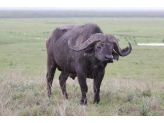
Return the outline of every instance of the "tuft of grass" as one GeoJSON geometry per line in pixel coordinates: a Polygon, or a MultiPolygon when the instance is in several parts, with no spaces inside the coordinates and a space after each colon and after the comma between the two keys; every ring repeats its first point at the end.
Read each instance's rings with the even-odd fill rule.
{"type": "Polygon", "coordinates": [[[126,101],[127,101],[131,102],[134,97],[134,94],[132,92],[128,91],[126,101]]]}
{"type": "Polygon", "coordinates": [[[149,113],[150,112],[151,104],[152,103],[150,98],[142,98],[142,103],[140,108],[139,109],[139,115],[143,116],[147,116],[149,113]]]}
{"type": "Polygon", "coordinates": [[[147,90],[143,90],[142,94],[144,95],[142,96],[146,96],[151,97],[151,89],[149,87],[147,90]]]}

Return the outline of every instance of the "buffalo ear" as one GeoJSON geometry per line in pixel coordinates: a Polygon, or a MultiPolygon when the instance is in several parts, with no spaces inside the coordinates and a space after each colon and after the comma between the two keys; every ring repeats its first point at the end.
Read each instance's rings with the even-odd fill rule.
{"type": "Polygon", "coordinates": [[[118,60],[119,60],[119,56],[114,50],[112,51],[113,59],[118,60]]]}
{"type": "Polygon", "coordinates": [[[84,56],[85,56],[89,57],[94,56],[94,47],[93,46],[88,48],[85,50],[84,56]]]}

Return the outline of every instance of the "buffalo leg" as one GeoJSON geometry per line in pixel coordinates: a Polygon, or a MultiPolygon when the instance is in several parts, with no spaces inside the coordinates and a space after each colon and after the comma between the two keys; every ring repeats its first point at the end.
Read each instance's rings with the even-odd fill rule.
{"type": "Polygon", "coordinates": [[[98,73],[98,74],[94,79],[93,87],[94,91],[94,102],[92,103],[99,103],[100,99],[99,95],[100,91],[100,87],[103,77],[104,77],[105,69],[103,69],[103,70],[98,73]]]}
{"type": "Polygon", "coordinates": [[[81,105],[86,105],[87,104],[87,100],[86,96],[88,89],[88,87],[86,83],[86,76],[83,74],[77,74],[78,79],[81,89],[82,96],[81,101],[81,105]]]}
{"type": "Polygon", "coordinates": [[[68,96],[66,90],[66,81],[68,78],[68,73],[64,72],[61,72],[61,73],[59,77],[59,81],[62,92],[63,96],[64,95],[67,100],[68,98],[68,96]]]}
{"type": "Polygon", "coordinates": [[[47,93],[49,98],[52,94],[51,91],[51,89],[53,80],[55,71],[56,70],[56,66],[54,62],[53,62],[48,59],[47,64],[47,74],[46,79],[47,77],[47,93]]]}

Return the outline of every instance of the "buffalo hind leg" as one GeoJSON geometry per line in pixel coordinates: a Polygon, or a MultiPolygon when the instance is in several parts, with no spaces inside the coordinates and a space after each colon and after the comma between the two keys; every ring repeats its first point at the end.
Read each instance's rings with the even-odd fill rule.
{"type": "Polygon", "coordinates": [[[47,82],[47,91],[48,97],[51,97],[52,96],[51,89],[54,76],[54,75],[56,69],[56,65],[55,64],[48,61],[47,64],[47,76],[46,74],[47,82]]]}
{"type": "Polygon", "coordinates": [[[68,78],[68,73],[62,71],[59,77],[59,81],[62,92],[62,94],[66,97],[64,98],[68,99],[68,96],[66,90],[66,81],[68,78]]]}
{"type": "Polygon", "coordinates": [[[87,105],[87,100],[86,96],[88,89],[88,87],[86,81],[86,75],[82,74],[77,74],[78,79],[81,89],[82,96],[81,101],[81,105],[87,105]]]}
{"type": "Polygon", "coordinates": [[[100,99],[99,95],[100,91],[100,87],[103,77],[104,77],[105,69],[103,69],[103,70],[98,73],[98,74],[94,79],[93,87],[94,91],[94,102],[92,103],[99,103],[100,99]]]}

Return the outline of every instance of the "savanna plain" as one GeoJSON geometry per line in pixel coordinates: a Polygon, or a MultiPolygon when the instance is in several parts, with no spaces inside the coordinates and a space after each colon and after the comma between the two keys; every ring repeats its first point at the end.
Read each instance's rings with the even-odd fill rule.
{"type": "Polygon", "coordinates": [[[147,116],[164,115],[164,47],[160,46],[138,46],[137,43],[149,43],[153,42],[160,43],[164,43],[164,17],[54,17],[48,18],[0,18],[0,115],[14,115],[18,116],[23,115],[25,116],[30,115],[58,115],[75,116],[99,116],[128,115],[132,116],[137,115],[147,116]],[[127,47],[129,41],[132,45],[132,51],[128,56],[119,58],[119,60],[107,65],[104,78],[101,85],[100,96],[100,100],[99,104],[93,104],[93,100],[94,96],[93,91],[93,79],[87,79],[88,89],[87,97],[88,101],[88,106],[80,106],[81,93],[77,78],[73,81],[70,77],[67,81],[67,90],[69,99],[67,100],[62,96],[58,78],[61,71],[56,70],[55,77],[53,82],[52,91],[53,97],[48,99],[47,95],[46,72],[47,72],[46,65],[47,58],[46,47],[46,41],[50,36],[55,28],[65,25],[83,25],[90,22],[91,23],[96,23],[102,30],[104,34],[111,34],[115,35],[121,48],[127,47]]]}

